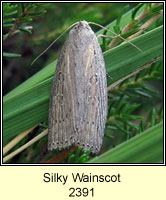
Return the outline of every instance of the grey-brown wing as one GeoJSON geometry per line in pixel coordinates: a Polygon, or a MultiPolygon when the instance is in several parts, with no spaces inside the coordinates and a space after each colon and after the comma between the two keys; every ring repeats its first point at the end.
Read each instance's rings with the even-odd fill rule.
{"type": "Polygon", "coordinates": [[[50,150],[57,149],[61,149],[70,146],[75,141],[73,113],[73,105],[74,107],[72,88],[74,88],[73,84],[73,80],[72,77],[73,77],[71,65],[70,60],[73,56],[71,51],[70,50],[70,46],[67,41],[66,41],[60,54],[57,65],[55,75],[53,80],[50,99],[49,112],[48,136],[48,149],[50,150]]]}
{"type": "MultiPolygon", "coordinates": [[[[78,113],[77,114],[77,118],[80,119],[76,121],[76,127],[78,134],[77,133],[76,145],[84,146],[84,151],[90,149],[92,153],[97,153],[100,149],[103,141],[104,131],[106,121],[107,111],[107,91],[106,76],[105,65],[101,49],[98,43],[97,39],[95,35],[91,35],[91,39],[87,42],[85,47],[82,53],[82,58],[78,61],[82,63],[82,69],[78,62],[76,65],[76,74],[80,74],[76,81],[77,87],[77,104],[79,105],[77,108],[78,113]],[[81,74],[79,73],[81,70],[81,74]]],[[[85,39],[88,41],[88,38],[85,39]]]]}

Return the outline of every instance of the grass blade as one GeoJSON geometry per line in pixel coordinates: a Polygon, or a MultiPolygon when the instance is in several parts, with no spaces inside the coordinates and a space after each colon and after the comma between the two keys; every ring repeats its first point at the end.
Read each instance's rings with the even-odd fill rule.
{"type": "Polygon", "coordinates": [[[139,135],[125,142],[113,149],[112,149],[98,157],[95,158],[89,161],[89,163],[154,163],[161,162],[163,159],[163,122],[160,123],[150,128],[139,135]]]}

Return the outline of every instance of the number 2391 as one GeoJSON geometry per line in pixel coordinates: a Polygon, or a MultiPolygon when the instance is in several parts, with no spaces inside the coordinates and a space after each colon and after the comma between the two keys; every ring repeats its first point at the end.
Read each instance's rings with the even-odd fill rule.
{"type": "Polygon", "coordinates": [[[91,195],[93,198],[94,194],[94,188],[89,189],[87,188],[74,188],[73,187],[69,188],[70,193],[69,196],[70,197],[82,197],[80,196],[87,197],[89,195],[91,195]]]}

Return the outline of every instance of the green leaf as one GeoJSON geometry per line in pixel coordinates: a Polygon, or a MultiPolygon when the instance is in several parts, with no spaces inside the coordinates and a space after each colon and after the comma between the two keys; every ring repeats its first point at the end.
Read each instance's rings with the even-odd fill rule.
{"type": "Polygon", "coordinates": [[[126,113],[128,113],[128,114],[132,112],[140,106],[140,104],[132,104],[132,106],[131,104],[129,108],[128,106],[128,110],[127,108],[126,113]]]}
{"type": "Polygon", "coordinates": [[[163,4],[162,3],[157,6],[151,7],[151,11],[154,12],[158,12],[162,10],[163,8],[163,4]]]}
{"type": "Polygon", "coordinates": [[[37,5],[33,4],[30,4],[27,8],[28,12],[29,11],[33,10],[37,8],[37,5]]]}
{"type": "Polygon", "coordinates": [[[158,124],[138,135],[116,147],[103,154],[100,156],[96,157],[88,162],[89,163],[158,163],[163,161],[163,122],[162,122],[158,124]]]}
{"type": "Polygon", "coordinates": [[[3,57],[12,58],[17,58],[21,57],[21,54],[12,53],[4,52],[3,53],[3,57]]]}
{"type": "Polygon", "coordinates": [[[144,117],[137,115],[124,114],[123,112],[122,116],[127,119],[142,119],[144,117]]]}
{"type": "Polygon", "coordinates": [[[43,11],[31,13],[29,13],[29,16],[38,16],[46,14],[46,12],[48,11],[44,10],[43,11]]]}
{"type": "Polygon", "coordinates": [[[14,24],[10,23],[11,24],[3,24],[3,27],[10,27],[8,28],[13,27],[14,24]]]}
{"type": "Polygon", "coordinates": [[[162,106],[159,112],[159,120],[160,122],[163,118],[163,106],[162,106]]]}
{"type": "Polygon", "coordinates": [[[142,96],[149,98],[153,97],[149,94],[147,93],[146,93],[143,91],[139,90],[135,90],[135,93],[142,96]]]}
{"type": "Polygon", "coordinates": [[[75,158],[74,163],[79,163],[80,155],[83,149],[83,147],[81,146],[79,146],[75,154],[75,158]]]}
{"type": "Polygon", "coordinates": [[[132,20],[134,20],[136,15],[136,14],[140,8],[144,5],[143,3],[139,3],[134,9],[132,13],[132,20]]]}
{"type": "Polygon", "coordinates": [[[17,7],[17,5],[11,5],[11,3],[3,3],[3,13],[6,13],[11,11],[12,10],[16,9],[17,7]]]}
{"type": "Polygon", "coordinates": [[[16,20],[15,18],[10,18],[8,19],[3,19],[3,23],[5,23],[12,22],[16,20]]]}
{"type": "Polygon", "coordinates": [[[127,5],[123,7],[116,21],[116,25],[114,26],[113,26],[115,33],[120,34],[121,32],[120,25],[121,19],[124,14],[124,12],[125,14],[128,9],[129,9],[129,5],[127,5]]]}
{"type": "Polygon", "coordinates": [[[139,129],[138,125],[129,121],[127,123],[128,126],[137,130],[139,130],[139,129]]]}
{"type": "MultiPolygon", "coordinates": [[[[123,15],[123,17],[121,17],[120,26],[121,24],[121,29],[123,29],[131,20],[132,11],[135,9],[133,9],[123,15]]],[[[116,26],[116,21],[118,20],[114,20],[114,21],[105,27],[110,28],[108,29],[113,30],[113,27],[116,26]]],[[[142,11],[143,13],[143,11],[146,6],[145,5],[141,7],[136,14],[137,17],[142,11]]],[[[98,30],[97,35],[100,35],[101,34],[102,36],[105,30],[104,31],[103,29],[99,31],[98,30]]],[[[115,35],[110,33],[109,31],[107,35],[111,35],[115,36],[115,35]]],[[[102,43],[102,39],[99,38],[99,43],[102,43]]]]}
{"type": "Polygon", "coordinates": [[[27,127],[31,127],[43,121],[47,120],[48,116],[48,107],[52,78],[49,79],[38,84],[34,86],[20,94],[15,96],[4,103],[3,107],[5,112],[4,111],[3,119],[4,121],[3,128],[4,144],[14,136],[15,136],[20,132],[24,131],[27,127]]]}
{"type": "Polygon", "coordinates": [[[19,18],[19,20],[23,22],[24,20],[24,22],[28,22],[32,21],[32,18],[27,16],[25,17],[19,18]]]}
{"type": "Polygon", "coordinates": [[[154,126],[156,122],[155,116],[156,118],[156,112],[155,108],[152,109],[151,118],[151,126],[154,126]]]}
{"type": "Polygon", "coordinates": [[[142,119],[140,122],[139,129],[139,133],[143,132],[144,131],[144,127],[142,119]]]}
{"type": "Polygon", "coordinates": [[[70,155],[70,157],[68,159],[68,163],[73,163],[74,158],[75,160],[75,155],[74,154],[70,155]]]}
{"type": "Polygon", "coordinates": [[[90,153],[90,151],[88,150],[84,153],[82,153],[83,147],[81,146],[79,146],[75,154],[74,154],[72,149],[69,153],[68,159],[68,163],[84,163],[88,161],[88,156],[90,153]]]}
{"type": "Polygon", "coordinates": [[[4,16],[9,16],[17,14],[17,10],[7,13],[4,13],[4,16]]]}
{"type": "Polygon", "coordinates": [[[27,27],[19,27],[18,29],[20,30],[28,33],[31,34],[33,32],[31,30],[26,28],[27,27]]]}

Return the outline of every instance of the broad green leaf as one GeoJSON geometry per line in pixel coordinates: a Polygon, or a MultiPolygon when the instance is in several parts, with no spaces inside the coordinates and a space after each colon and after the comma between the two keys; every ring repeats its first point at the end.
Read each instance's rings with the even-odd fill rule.
{"type": "Polygon", "coordinates": [[[32,126],[41,122],[45,120],[47,120],[48,110],[48,105],[52,78],[49,79],[38,84],[33,87],[14,97],[8,100],[6,104],[5,102],[3,106],[4,111],[3,120],[3,134],[4,144],[6,144],[6,141],[10,140],[12,136],[14,136],[26,129],[27,127],[32,126]]]}
{"type": "Polygon", "coordinates": [[[89,163],[158,163],[163,161],[163,122],[160,123],[150,128],[139,135],[136,136],[131,139],[112,149],[105,153],[100,156],[96,157],[88,162],[89,163]]]}

